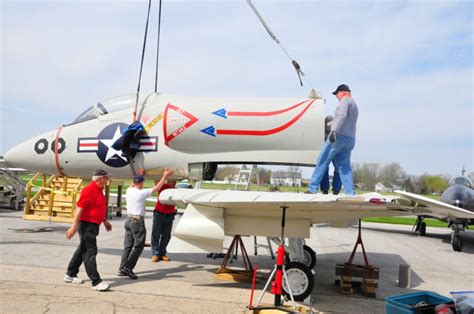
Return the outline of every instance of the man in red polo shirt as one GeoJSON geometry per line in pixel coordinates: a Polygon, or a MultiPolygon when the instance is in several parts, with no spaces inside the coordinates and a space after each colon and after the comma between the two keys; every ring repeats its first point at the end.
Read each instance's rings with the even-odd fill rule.
{"type": "Polygon", "coordinates": [[[83,261],[88,276],[92,282],[92,290],[104,291],[109,289],[110,285],[102,281],[98,272],[96,263],[97,247],[96,237],[99,233],[100,224],[103,222],[107,231],[111,231],[112,226],[107,220],[106,200],[102,189],[108,184],[109,176],[105,170],[97,169],[94,173],[91,181],[81,192],[80,198],[77,204],[73,223],[66,233],[66,239],[70,239],[79,231],[80,243],[73,255],[70,262],[66,273],[63,280],[68,283],[73,283],[80,284],[84,281],[76,276],[83,261]]]}
{"type": "Polygon", "coordinates": [[[165,254],[167,253],[166,249],[171,237],[171,233],[174,219],[176,212],[176,207],[172,205],[167,205],[159,203],[159,195],[164,189],[175,188],[176,182],[177,181],[169,179],[158,191],[158,197],[153,216],[153,220],[151,240],[152,262],[165,261],[170,261],[170,258],[165,254]]]}

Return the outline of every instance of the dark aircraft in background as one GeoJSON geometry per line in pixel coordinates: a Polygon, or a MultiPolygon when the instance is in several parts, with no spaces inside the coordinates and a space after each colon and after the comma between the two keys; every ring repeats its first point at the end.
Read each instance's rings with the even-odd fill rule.
{"type": "MultiPolygon", "coordinates": [[[[440,201],[460,208],[469,212],[474,212],[474,193],[472,181],[468,177],[464,175],[465,171],[464,168],[461,176],[457,176],[452,178],[449,183],[449,187],[442,193],[440,201]]],[[[452,248],[456,251],[462,251],[463,247],[463,241],[460,233],[469,227],[469,225],[474,225],[474,219],[470,218],[462,218],[453,216],[449,213],[436,213],[436,216],[431,213],[426,215],[419,215],[415,227],[415,232],[419,232],[422,236],[426,235],[426,223],[422,221],[425,218],[435,218],[447,222],[449,226],[453,231],[451,239],[452,248]]],[[[428,206],[438,202],[427,198],[418,196],[414,197],[413,194],[408,195],[404,191],[402,195],[420,204],[428,206]]]]}

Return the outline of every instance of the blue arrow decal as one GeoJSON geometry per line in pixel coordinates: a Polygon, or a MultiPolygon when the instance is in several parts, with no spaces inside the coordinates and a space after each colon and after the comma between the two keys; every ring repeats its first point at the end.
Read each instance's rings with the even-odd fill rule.
{"type": "Polygon", "coordinates": [[[206,128],[201,130],[201,132],[205,133],[206,134],[211,136],[216,137],[215,131],[215,127],[214,126],[210,126],[206,128]]]}
{"type": "Polygon", "coordinates": [[[227,113],[225,109],[226,108],[221,108],[223,109],[220,109],[216,111],[212,112],[213,114],[221,117],[227,119],[227,113]]]}

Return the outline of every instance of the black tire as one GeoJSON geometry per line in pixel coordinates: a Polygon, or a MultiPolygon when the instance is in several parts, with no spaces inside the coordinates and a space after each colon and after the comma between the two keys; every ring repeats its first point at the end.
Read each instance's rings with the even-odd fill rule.
{"type": "MultiPolygon", "coordinates": [[[[285,267],[286,275],[291,286],[291,290],[295,301],[302,301],[308,297],[312,293],[314,286],[314,277],[311,271],[308,267],[301,263],[297,262],[289,262],[285,267]]],[[[287,296],[291,299],[288,289],[286,281],[283,275],[283,283],[282,285],[283,295],[287,296]]]]}
{"type": "Polygon", "coordinates": [[[301,262],[309,268],[309,269],[313,269],[315,267],[316,263],[316,252],[310,247],[306,245],[303,245],[303,256],[304,254],[303,262],[301,262]]]}
{"type": "MultiPolygon", "coordinates": [[[[301,263],[308,267],[310,270],[313,269],[316,264],[316,252],[310,247],[306,245],[303,245],[303,260],[301,263]]],[[[285,250],[285,264],[286,266],[291,262],[289,253],[285,250]]]]}
{"type": "Polygon", "coordinates": [[[425,236],[426,234],[426,224],[425,222],[421,222],[420,225],[419,231],[421,236],[425,236]]]}
{"type": "Polygon", "coordinates": [[[460,235],[454,235],[452,240],[452,244],[453,250],[458,252],[462,252],[463,248],[463,243],[462,239],[460,235]]]}

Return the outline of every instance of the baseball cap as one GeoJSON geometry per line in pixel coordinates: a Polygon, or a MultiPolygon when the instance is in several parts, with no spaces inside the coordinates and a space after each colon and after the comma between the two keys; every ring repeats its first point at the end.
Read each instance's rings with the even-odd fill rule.
{"type": "Polygon", "coordinates": [[[108,172],[102,169],[98,169],[94,171],[93,176],[105,176],[109,177],[109,176],[108,172]]]}
{"type": "Polygon", "coordinates": [[[336,90],[331,94],[336,95],[337,95],[338,92],[343,91],[351,92],[351,91],[347,85],[346,84],[342,84],[338,86],[336,90]]]}
{"type": "Polygon", "coordinates": [[[144,181],[145,180],[143,176],[139,175],[135,175],[137,176],[134,176],[133,181],[135,183],[140,183],[144,181]]]}

